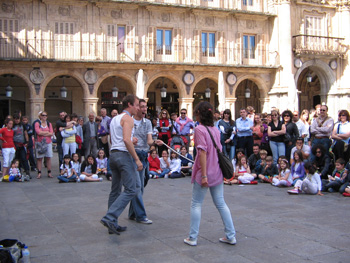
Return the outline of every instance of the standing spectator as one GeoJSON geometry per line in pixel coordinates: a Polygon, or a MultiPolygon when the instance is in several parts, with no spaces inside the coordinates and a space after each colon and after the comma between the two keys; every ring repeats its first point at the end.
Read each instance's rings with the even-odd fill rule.
{"type": "Polygon", "coordinates": [[[78,118],[77,114],[73,113],[72,115],[72,119],[76,124],[75,123],[76,133],[76,153],[78,153],[80,157],[82,153],[83,133],[82,126],[80,120],[81,119],[83,119],[82,116],[79,116],[78,118]]]}
{"type": "Polygon", "coordinates": [[[274,164],[277,164],[278,157],[285,154],[284,134],[286,133],[286,129],[285,125],[281,122],[279,118],[279,114],[277,110],[273,110],[271,113],[272,121],[269,123],[268,132],[270,147],[272,152],[274,164]]]}
{"type": "Polygon", "coordinates": [[[181,112],[181,116],[176,119],[174,128],[176,132],[177,135],[184,136],[187,140],[186,147],[188,151],[190,143],[191,129],[195,128],[194,123],[190,118],[186,116],[187,114],[187,110],[185,109],[181,109],[180,114],[181,112]]]}
{"type": "Polygon", "coordinates": [[[157,140],[158,139],[159,131],[157,125],[157,120],[156,118],[152,118],[151,120],[152,126],[152,137],[153,141],[157,140]]]}
{"type": "MultiPolygon", "coordinates": [[[[111,117],[107,116],[107,110],[104,108],[102,108],[100,112],[101,114],[101,125],[105,130],[108,136],[109,132],[109,126],[108,124],[110,123],[111,117]]],[[[101,143],[103,144],[98,146],[104,148],[105,153],[108,159],[109,155],[109,153],[108,138],[107,140],[104,144],[104,142],[101,143]]]]}
{"type": "Polygon", "coordinates": [[[28,135],[28,139],[27,150],[29,153],[29,161],[31,169],[31,171],[36,171],[36,162],[34,157],[33,146],[33,127],[29,124],[28,123],[28,117],[26,116],[22,116],[22,122],[26,130],[28,135]]]}
{"type": "Polygon", "coordinates": [[[1,137],[0,138],[3,142],[2,146],[3,166],[3,176],[8,174],[9,169],[11,165],[11,163],[15,156],[16,151],[15,149],[15,145],[13,139],[14,135],[14,131],[12,130],[13,124],[13,120],[8,118],[7,117],[5,121],[5,125],[6,126],[1,129],[0,128],[0,133],[1,137]]]}
{"type": "Polygon", "coordinates": [[[172,128],[173,126],[172,132],[174,135],[175,128],[174,130],[175,124],[175,123],[178,117],[177,113],[171,113],[170,117],[171,116],[170,120],[172,128]]]}
{"type": "Polygon", "coordinates": [[[214,114],[214,127],[218,127],[218,123],[221,119],[220,115],[220,111],[216,110],[214,114]]]}
{"type": "Polygon", "coordinates": [[[300,116],[300,120],[302,121],[304,125],[306,130],[307,130],[307,133],[305,137],[303,137],[304,139],[304,144],[308,144],[309,143],[310,135],[310,126],[309,119],[310,119],[309,115],[309,111],[305,109],[304,109],[301,114],[300,116]]]}
{"type": "Polygon", "coordinates": [[[56,123],[55,131],[57,146],[58,155],[59,159],[59,165],[61,165],[63,161],[63,154],[62,141],[63,139],[61,135],[61,132],[63,128],[72,128],[74,124],[73,121],[72,121],[68,123],[65,122],[65,117],[67,114],[67,113],[63,111],[59,113],[59,118],[56,123]]]}
{"type": "Polygon", "coordinates": [[[317,118],[312,121],[310,132],[314,138],[312,141],[312,146],[319,144],[323,145],[326,151],[328,151],[331,145],[331,143],[330,136],[331,136],[334,124],[334,120],[327,114],[328,110],[328,108],[325,104],[320,107],[320,114],[317,118]]]}
{"type": "MultiPolygon", "coordinates": [[[[70,128],[61,128],[62,143],[63,153],[64,157],[66,155],[72,156],[71,155],[76,152],[76,135],[77,131],[74,123],[72,127],[70,128]],[[70,151],[70,155],[69,153],[70,151]]],[[[64,119],[65,123],[68,123],[72,121],[71,116],[67,114],[64,119]]]]}
{"type": "Polygon", "coordinates": [[[269,143],[268,129],[268,125],[271,121],[271,114],[264,114],[262,121],[262,124],[264,128],[263,135],[261,139],[260,148],[266,150],[269,156],[272,156],[272,154],[269,143]]]}
{"type": "Polygon", "coordinates": [[[85,159],[89,155],[96,157],[98,147],[97,143],[98,143],[97,139],[98,131],[98,124],[94,121],[95,117],[94,113],[91,112],[88,116],[89,120],[83,125],[83,129],[84,143],[83,143],[85,151],[85,159]]]}
{"type": "Polygon", "coordinates": [[[254,123],[255,115],[255,109],[251,106],[247,106],[246,110],[247,112],[247,118],[251,119],[254,123]]]}
{"type": "MultiPolygon", "coordinates": [[[[298,129],[299,133],[299,137],[305,138],[308,137],[309,131],[309,125],[305,123],[307,123],[308,122],[303,120],[305,120],[305,117],[301,118],[302,115],[301,114],[299,119],[299,113],[298,111],[294,111],[293,114],[293,121],[296,125],[298,129]]],[[[301,112],[305,114],[304,110],[301,112]]],[[[308,115],[307,118],[308,120],[308,115]]]]}
{"type": "Polygon", "coordinates": [[[234,158],[235,154],[234,135],[235,137],[236,131],[235,123],[232,119],[231,110],[227,109],[223,112],[224,118],[219,121],[217,125],[219,129],[220,133],[220,141],[223,147],[223,153],[227,156],[232,160],[234,158]]]}
{"type": "Polygon", "coordinates": [[[261,115],[259,114],[255,114],[254,119],[254,123],[253,134],[254,144],[259,144],[260,146],[261,142],[262,138],[263,138],[264,132],[267,133],[268,127],[268,126],[261,121],[261,115]]]}
{"type": "Polygon", "coordinates": [[[350,137],[350,133],[349,112],[346,110],[341,110],[338,114],[338,123],[334,125],[334,128],[332,134],[332,138],[334,141],[334,145],[332,150],[335,156],[336,160],[340,158],[344,159],[347,163],[349,160],[349,152],[350,150],[348,146],[350,137]]]}
{"type": "Polygon", "coordinates": [[[247,110],[243,108],[240,111],[240,115],[241,117],[236,120],[237,141],[237,148],[241,148],[245,150],[246,156],[250,156],[252,153],[253,143],[254,145],[253,135],[252,131],[254,127],[253,121],[251,119],[247,118],[247,110]]]}
{"type": "Polygon", "coordinates": [[[36,141],[36,143],[43,143],[43,140],[47,146],[46,152],[45,150],[41,152],[37,145],[36,146],[37,167],[38,173],[37,179],[41,179],[42,160],[44,157],[47,166],[48,178],[54,178],[51,174],[51,159],[53,155],[52,148],[52,142],[51,138],[53,135],[53,128],[51,124],[47,120],[47,113],[48,112],[44,111],[40,114],[40,122],[36,122],[34,126],[35,132],[37,136],[36,141]]]}
{"type": "Polygon", "coordinates": [[[14,114],[13,117],[14,120],[14,124],[12,130],[14,131],[14,135],[13,139],[16,149],[15,159],[19,160],[20,162],[20,168],[24,169],[26,174],[26,175],[30,177],[30,173],[29,170],[30,170],[27,158],[26,157],[27,153],[28,137],[27,131],[25,126],[21,123],[19,114],[14,114]]]}
{"type": "MultiPolygon", "coordinates": [[[[96,116],[95,120],[96,124],[97,122],[98,128],[97,134],[98,140],[97,144],[99,149],[102,148],[104,149],[103,145],[108,143],[108,134],[104,127],[104,126],[101,125],[102,118],[100,116],[96,116]]],[[[105,151],[107,159],[108,157],[105,151]]]]}
{"type": "Polygon", "coordinates": [[[296,139],[299,137],[299,133],[298,128],[295,123],[292,122],[293,117],[293,113],[291,111],[287,110],[282,113],[283,122],[286,128],[286,132],[284,140],[285,144],[285,155],[288,161],[290,158],[291,149],[295,146],[296,139]]]}
{"type": "MultiPolygon", "coordinates": [[[[163,141],[166,144],[168,144],[168,142],[171,137],[171,127],[172,129],[171,123],[169,119],[170,117],[168,111],[165,109],[164,108],[161,112],[159,119],[159,123],[158,130],[159,131],[158,135],[159,139],[163,141]]],[[[166,146],[162,145],[160,146],[159,147],[159,152],[161,152],[166,149],[166,146]]]]}
{"type": "Polygon", "coordinates": [[[216,127],[213,127],[213,107],[207,102],[200,102],[196,107],[194,111],[196,117],[200,124],[196,129],[194,141],[198,152],[198,156],[195,160],[192,177],[193,189],[191,207],[191,215],[190,230],[188,238],[184,239],[185,243],[192,246],[196,246],[199,231],[201,215],[201,209],[206,193],[209,189],[214,203],[220,214],[225,228],[225,237],[219,239],[219,241],[225,243],[233,245],[236,244],[236,234],[230,211],[224,200],[223,187],[223,177],[222,172],[218,163],[218,155],[208,131],[209,130],[215,140],[218,147],[221,148],[220,141],[220,134],[216,127]]]}
{"type": "Polygon", "coordinates": [[[111,121],[114,117],[118,115],[118,113],[117,109],[113,109],[111,112],[111,118],[108,120],[107,125],[109,131],[110,129],[110,125],[111,121]]]}

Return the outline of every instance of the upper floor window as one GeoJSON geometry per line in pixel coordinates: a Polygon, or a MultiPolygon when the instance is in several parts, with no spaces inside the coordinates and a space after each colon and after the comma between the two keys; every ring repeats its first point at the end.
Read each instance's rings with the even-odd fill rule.
{"type": "Polygon", "coordinates": [[[208,57],[207,56],[211,57],[214,57],[215,55],[215,33],[203,32],[202,33],[202,56],[208,57]]]}
{"type": "Polygon", "coordinates": [[[124,52],[125,46],[125,26],[109,25],[107,25],[107,34],[108,40],[107,40],[110,44],[114,45],[115,42],[117,42],[117,45],[120,51],[123,52],[124,52]]]}
{"type": "Polygon", "coordinates": [[[3,33],[12,33],[19,32],[19,25],[18,20],[8,19],[0,19],[0,32],[3,33]]]}
{"type": "Polygon", "coordinates": [[[256,37],[253,35],[243,35],[243,57],[246,59],[255,59],[256,40],[256,37]]]}
{"type": "Polygon", "coordinates": [[[306,16],[305,19],[305,33],[306,35],[315,36],[324,36],[323,17],[319,16],[306,16]]]}
{"type": "Polygon", "coordinates": [[[243,5],[245,6],[250,5],[248,6],[253,6],[253,0],[241,0],[243,1],[243,5]]]}
{"type": "Polygon", "coordinates": [[[59,34],[72,35],[74,34],[74,23],[64,22],[56,22],[55,25],[55,34],[59,34]]]}
{"type": "Polygon", "coordinates": [[[172,30],[168,29],[157,29],[156,42],[157,48],[156,46],[156,51],[158,55],[171,55],[172,53],[172,30]]]}

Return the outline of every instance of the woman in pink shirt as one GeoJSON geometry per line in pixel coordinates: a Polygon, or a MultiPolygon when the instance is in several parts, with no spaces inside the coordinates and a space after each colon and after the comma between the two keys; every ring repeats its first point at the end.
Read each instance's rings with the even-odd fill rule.
{"type": "Polygon", "coordinates": [[[36,146],[37,168],[38,172],[37,180],[41,178],[42,159],[45,158],[47,167],[48,177],[50,178],[54,178],[51,174],[51,159],[53,155],[52,148],[52,143],[51,136],[53,135],[53,131],[52,124],[47,121],[47,112],[43,111],[40,115],[40,122],[36,122],[34,128],[37,136],[35,141],[37,143],[41,142],[45,139],[47,146],[47,150],[44,152],[39,152],[37,145],[36,143],[36,146]]]}
{"type": "Polygon", "coordinates": [[[193,188],[191,207],[191,219],[189,237],[183,240],[185,243],[192,246],[196,246],[200,223],[202,202],[208,189],[209,189],[214,203],[220,214],[225,227],[225,237],[219,239],[219,241],[225,243],[233,245],[236,244],[235,231],[230,211],[224,200],[223,191],[223,177],[222,172],[219,166],[217,153],[207,129],[208,128],[219,148],[222,148],[220,141],[220,131],[214,126],[213,111],[213,106],[208,102],[200,102],[195,108],[194,113],[200,124],[195,128],[194,139],[195,145],[197,149],[197,156],[193,168],[192,178],[193,188]]]}

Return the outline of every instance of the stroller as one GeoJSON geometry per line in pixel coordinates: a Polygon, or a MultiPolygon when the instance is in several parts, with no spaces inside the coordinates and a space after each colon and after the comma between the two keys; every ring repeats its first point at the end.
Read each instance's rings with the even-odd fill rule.
{"type": "Polygon", "coordinates": [[[180,152],[181,147],[186,145],[187,141],[187,140],[184,136],[178,135],[174,135],[169,141],[169,146],[178,152],[180,152]]]}

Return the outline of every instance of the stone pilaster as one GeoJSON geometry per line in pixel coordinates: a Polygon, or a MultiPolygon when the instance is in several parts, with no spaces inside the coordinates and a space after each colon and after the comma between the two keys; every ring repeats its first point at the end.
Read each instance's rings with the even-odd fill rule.
{"type": "Polygon", "coordinates": [[[235,103],[237,100],[237,98],[226,98],[225,101],[225,107],[226,105],[225,109],[227,108],[231,110],[231,116],[235,116],[235,103]]]}
{"type": "Polygon", "coordinates": [[[194,98],[180,98],[178,99],[179,103],[179,110],[184,109],[182,108],[187,109],[187,117],[188,115],[191,119],[193,116],[193,104],[194,98]]]}
{"type": "Polygon", "coordinates": [[[95,115],[96,117],[97,111],[97,105],[99,98],[83,98],[85,119],[87,119],[88,116],[90,112],[93,112],[95,115]]]}
{"type": "Polygon", "coordinates": [[[270,100],[269,98],[259,98],[260,103],[262,111],[260,112],[265,113],[265,112],[270,113],[271,108],[269,104],[270,100]]]}
{"type": "Polygon", "coordinates": [[[38,118],[38,113],[41,111],[46,110],[44,109],[45,105],[45,98],[29,98],[30,103],[30,107],[31,111],[30,118],[31,122],[38,118]]]}

